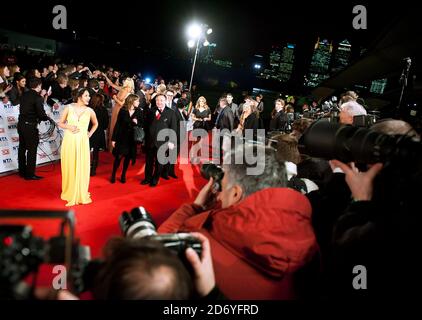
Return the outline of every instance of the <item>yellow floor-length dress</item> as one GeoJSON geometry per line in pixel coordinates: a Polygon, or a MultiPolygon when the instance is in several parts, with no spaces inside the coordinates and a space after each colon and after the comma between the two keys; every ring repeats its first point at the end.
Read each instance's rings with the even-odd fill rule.
{"type": "Polygon", "coordinates": [[[68,202],[65,206],[71,206],[79,204],[87,204],[92,202],[88,191],[90,179],[90,151],[88,133],[88,128],[90,121],[90,111],[88,108],[78,117],[73,105],[69,105],[67,120],[67,124],[79,127],[79,132],[75,134],[68,130],[65,131],[61,149],[62,192],[61,199],[68,202]]]}

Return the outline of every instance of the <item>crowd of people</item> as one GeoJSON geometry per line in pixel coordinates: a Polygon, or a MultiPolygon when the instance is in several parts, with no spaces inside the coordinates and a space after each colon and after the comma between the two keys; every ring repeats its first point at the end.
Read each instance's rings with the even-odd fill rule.
{"type": "MultiPolygon", "coordinates": [[[[36,180],[34,157],[37,141],[37,122],[47,119],[42,107],[43,102],[67,104],[58,126],[65,130],[62,152],[62,198],[70,205],[91,202],[88,188],[90,175],[95,176],[99,160],[99,150],[109,150],[115,156],[110,181],[115,184],[117,172],[123,159],[120,182],[125,184],[127,167],[138,159],[140,144],[145,153],[145,175],[141,185],[157,186],[160,179],[176,178],[175,163],[162,164],[159,160],[159,150],[166,145],[166,153],[177,159],[182,142],[188,138],[194,129],[226,131],[244,143],[226,149],[219,138],[222,178],[218,182],[214,176],[199,193],[193,203],[181,205],[158,229],[159,233],[191,232],[201,240],[203,250],[201,258],[189,249],[186,256],[194,271],[189,275],[178,259],[173,259],[166,250],[145,240],[123,239],[112,242],[107,246],[104,265],[94,291],[94,297],[101,299],[186,299],[194,297],[241,299],[341,298],[411,294],[412,278],[417,276],[419,263],[405,255],[416,252],[416,219],[411,208],[420,187],[421,171],[416,162],[403,163],[407,159],[394,158],[384,162],[360,163],[338,161],[334,152],[331,159],[318,158],[300,148],[301,140],[316,120],[305,117],[313,107],[304,105],[302,117],[292,116],[294,101],[280,98],[275,100],[269,128],[265,128],[261,117],[264,110],[263,95],[245,95],[237,105],[231,93],[222,94],[215,109],[209,106],[205,96],[194,98],[182,82],[158,80],[155,86],[112,69],[91,70],[83,64],[67,65],[51,63],[39,70],[33,69],[21,73],[18,66],[0,66],[0,93],[3,99],[20,103],[19,132],[20,136],[19,173],[28,180],[36,180]],[[361,290],[354,285],[354,266],[363,266],[367,269],[368,288],[361,290]],[[247,159],[239,164],[238,158],[248,154],[255,154],[254,164],[265,164],[259,175],[247,174],[251,164],[247,159]],[[159,133],[168,129],[176,133],[159,140],[159,133]],[[143,143],[136,139],[138,130],[145,134],[143,143]],[[264,139],[260,140],[259,130],[267,130],[264,139]],[[391,279],[390,272],[400,275],[400,279],[391,279]],[[406,166],[411,166],[415,175],[409,175],[406,166]],[[398,189],[403,180],[408,189],[398,189]],[[395,187],[393,177],[401,179],[395,187]],[[90,148],[94,151],[90,162],[90,148]],[[252,139],[245,139],[250,132],[252,139]],[[214,188],[216,181],[221,188],[214,188]]],[[[419,135],[410,125],[400,120],[384,119],[366,130],[372,134],[383,134],[381,141],[387,141],[387,136],[400,135],[411,139],[405,150],[419,160],[419,135]]],[[[340,125],[353,127],[355,117],[366,115],[366,110],[358,101],[356,93],[349,91],[340,97],[338,120],[340,125]]],[[[191,151],[205,140],[204,135],[196,136],[190,147],[191,151]]],[[[191,162],[200,163],[200,157],[192,152],[191,162]]],[[[385,146],[375,145],[375,149],[385,146]]]]}

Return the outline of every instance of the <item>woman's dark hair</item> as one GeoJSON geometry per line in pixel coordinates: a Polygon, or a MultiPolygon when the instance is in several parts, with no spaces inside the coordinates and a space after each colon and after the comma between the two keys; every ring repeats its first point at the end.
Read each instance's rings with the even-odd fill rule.
{"type": "Polygon", "coordinates": [[[84,78],[80,78],[79,81],[79,86],[80,88],[85,87],[84,84],[86,82],[88,82],[88,79],[84,78]]]}
{"type": "Polygon", "coordinates": [[[183,108],[188,104],[188,100],[183,98],[179,98],[177,101],[176,106],[178,109],[182,109],[183,108]]]}
{"type": "Polygon", "coordinates": [[[85,92],[86,91],[88,91],[89,92],[87,88],[78,88],[80,89],[76,89],[72,91],[72,96],[74,104],[75,103],[78,101],[78,98],[81,98],[85,92]]]}
{"type": "Polygon", "coordinates": [[[17,85],[17,82],[22,81],[20,80],[25,79],[25,76],[21,73],[15,73],[13,80],[13,84],[16,85],[17,85]]]}
{"type": "Polygon", "coordinates": [[[107,243],[104,252],[105,260],[94,282],[93,295],[95,299],[104,300],[178,300],[192,298],[193,286],[191,278],[188,272],[176,254],[163,246],[160,242],[143,239],[115,238],[107,243]],[[166,281],[158,281],[164,277],[166,281]]]}
{"type": "Polygon", "coordinates": [[[27,71],[26,76],[27,79],[33,78],[37,77],[35,75],[36,71],[38,71],[38,69],[31,69],[27,71]]]}
{"type": "Polygon", "coordinates": [[[102,94],[94,93],[90,100],[89,105],[92,109],[102,108],[104,105],[104,97],[102,94]]]}
{"type": "Polygon", "coordinates": [[[15,73],[13,80],[13,87],[14,85],[17,89],[19,93],[19,96],[21,96],[24,90],[24,89],[19,86],[18,83],[20,81],[26,78],[25,77],[22,73],[15,73]]]}

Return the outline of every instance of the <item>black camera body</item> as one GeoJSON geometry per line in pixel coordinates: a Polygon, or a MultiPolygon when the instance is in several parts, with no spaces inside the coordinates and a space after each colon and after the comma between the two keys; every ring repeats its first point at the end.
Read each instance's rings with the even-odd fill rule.
{"type": "MultiPolygon", "coordinates": [[[[33,298],[31,288],[23,282],[25,277],[34,272],[37,272],[42,263],[66,265],[68,261],[66,255],[67,238],[63,235],[61,235],[45,240],[39,237],[34,237],[31,226],[13,225],[0,225],[0,299],[12,299],[16,300],[29,299],[33,298]]],[[[90,260],[90,252],[88,247],[80,246],[78,240],[72,243],[70,255],[71,259],[70,270],[67,270],[70,276],[72,289],[76,294],[85,290],[84,271],[90,260]]]]}
{"type": "Polygon", "coordinates": [[[353,125],[355,126],[367,128],[371,127],[372,125],[376,123],[377,119],[378,118],[374,115],[361,115],[357,116],[354,116],[353,119],[353,125]]]}
{"type": "Polygon", "coordinates": [[[209,164],[203,164],[201,167],[201,175],[207,180],[208,180],[212,177],[214,180],[213,190],[217,192],[221,192],[222,191],[222,187],[221,182],[224,176],[224,171],[223,171],[222,167],[212,163],[207,163],[209,164]]]}
{"type": "Polygon", "coordinates": [[[152,240],[160,242],[164,246],[179,256],[186,266],[190,266],[185,260],[185,252],[187,248],[192,248],[201,258],[202,252],[202,246],[201,241],[187,233],[161,234],[157,234],[155,224],[150,214],[146,211],[144,207],[137,207],[132,209],[129,214],[127,211],[123,212],[119,219],[120,227],[124,235],[128,238],[139,238],[152,240]]]}

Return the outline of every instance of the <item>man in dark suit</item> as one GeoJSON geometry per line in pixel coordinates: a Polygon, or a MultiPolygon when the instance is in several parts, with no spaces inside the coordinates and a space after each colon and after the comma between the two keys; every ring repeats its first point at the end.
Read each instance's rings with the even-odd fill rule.
{"type": "Polygon", "coordinates": [[[285,104],[285,103],[283,99],[277,99],[275,103],[275,113],[272,118],[270,122],[270,131],[281,131],[285,130],[287,122],[287,116],[285,112],[283,111],[285,104]]]}
{"type": "Polygon", "coordinates": [[[234,127],[234,116],[232,111],[230,107],[228,107],[228,103],[226,98],[220,98],[219,103],[220,110],[221,110],[218,115],[215,123],[215,127],[220,130],[219,145],[220,143],[220,161],[222,161],[223,157],[223,141],[224,133],[227,133],[227,130],[230,134],[233,131],[234,127]]]}
{"type": "Polygon", "coordinates": [[[226,98],[220,98],[219,102],[220,110],[221,110],[217,117],[215,124],[216,128],[222,130],[226,129],[227,130],[232,131],[234,127],[233,125],[234,123],[234,116],[232,110],[228,107],[228,103],[226,98]]]}
{"type": "Polygon", "coordinates": [[[187,134],[187,122],[188,118],[189,118],[185,109],[185,105],[188,104],[188,100],[181,98],[177,100],[177,104],[173,104],[172,109],[175,113],[177,120],[177,151],[176,158],[173,162],[166,165],[162,177],[167,180],[169,176],[173,178],[178,178],[175,173],[175,165],[176,161],[181,149],[181,147],[186,138],[187,134]]]}
{"type": "Polygon", "coordinates": [[[168,149],[165,155],[169,155],[169,150],[173,150],[177,144],[177,138],[176,134],[177,130],[177,117],[174,111],[165,107],[166,99],[165,95],[159,94],[156,97],[156,107],[149,112],[145,119],[147,121],[146,148],[147,148],[146,155],[145,179],[140,183],[144,185],[148,184],[152,187],[156,186],[162,173],[164,166],[158,159],[158,152],[162,146],[168,149]],[[165,129],[174,131],[163,141],[158,141],[158,136],[161,130],[167,130],[165,129]]]}
{"type": "Polygon", "coordinates": [[[232,111],[234,116],[234,128],[238,128],[237,127],[239,124],[241,113],[239,113],[239,106],[235,103],[233,101],[233,97],[231,93],[228,93],[226,97],[228,104],[228,108],[229,106],[232,111]]]}
{"type": "Polygon", "coordinates": [[[40,180],[42,177],[35,175],[36,160],[38,143],[39,143],[39,134],[37,126],[40,121],[47,121],[49,119],[44,110],[43,103],[43,99],[40,95],[42,84],[42,80],[38,78],[33,78],[29,80],[29,88],[31,89],[23,94],[20,100],[20,111],[18,124],[19,144],[18,160],[19,166],[19,175],[27,180],[40,180]]]}
{"type": "Polygon", "coordinates": [[[147,91],[151,89],[151,85],[147,84],[143,84],[145,85],[142,85],[141,89],[136,93],[139,97],[140,105],[139,103],[139,108],[145,110],[148,104],[146,100],[146,95],[147,91]]]}
{"type": "Polygon", "coordinates": [[[177,111],[176,104],[174,101],[174,92],[171,90],[167,90],[166,93],[166,99],[167,97],[166,103],[166,107],[167,107],[175,111],[175,112],[177,111]]]}

